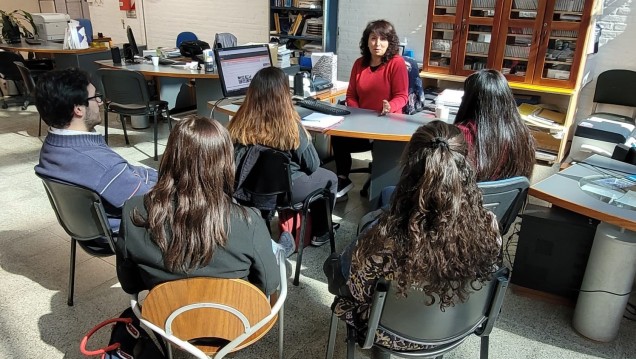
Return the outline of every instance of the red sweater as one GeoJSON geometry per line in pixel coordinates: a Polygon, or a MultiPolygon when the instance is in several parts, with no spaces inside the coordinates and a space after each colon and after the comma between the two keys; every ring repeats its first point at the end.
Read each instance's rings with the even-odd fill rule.
{"type": "Polygon", "coordinates": [[[378,112],[382,112],[382,100],[388,100],[390,104],[392,113],[401,113],[408,100],[408,75],[405,63],[401,56],[396,55],[386,63],[379,66],[376,70],[372,72],[369,66],[365,67],[362,66],[362,58],[358,58],[355,62],[352,69],[346,96],[347,105],[353,107],[374,110],[378,112]]]}

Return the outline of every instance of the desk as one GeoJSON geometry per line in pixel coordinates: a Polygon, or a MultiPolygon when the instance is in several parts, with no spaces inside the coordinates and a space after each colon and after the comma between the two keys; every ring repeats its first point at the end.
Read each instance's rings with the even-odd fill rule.
{"type": "Polygon", "coordinates": [[[530,187],[529,194],[535,197],[552,203],[563,208],[597,219],[601,221],[597,228],[574,313],[573,324],[574,328],[585,336],[598,341],[612,341],[616,336],[629,296],[610,294],[630,292],[636,272],[636,210],[617,207],[594,197],[581,189],[580,180],[586,177],[609,174],[620,178],[636,172],[636,167],[604,157],[594,155],[586,160],[584,164],[576,164],[530,187]]]}
{"type": "Polygon", "coordinates": [[[110,50],[102,47],[98,48],[76,49],[63,49],[63,45],[60,43],[45,41],[38,45],[32,45],[28,44],[23,40],[18,44],[0,44],[0,49],[17,52],[32,52],[38,54],[45,54],[52,55],[55,60],[55,66],[60,69],[72,67],[76,67],[93,74],[98,68],[94,61],[103,60],[111,58],[110,50]]]}
{"type": "MultiPolygon", "coordinates": [[[[420,113],[414,115],[390,114],[380,117],[376,111],[347,107],[351,114],[346,116],[344,120],[338,124],[323,131],[325,135],[367,139],[374,140],[372,153],[373,157],[373,163],[371,175],[371,183],[369,191],[369,201],[374,202],[378,197],[382,189],[387,186],[397,184],[400,175],[399,160],[406,145],[417,128],[435,119],[433,117],[420,113]]],[[[224,105],[218,107],[218,111],[232,117],[238,109],[238,105],[224,105]]]]}
{"type": "Polygon", "coordinates": [[[193,70],[161,65],[157,67],[147,63],[141,63],[129,64],[123,63],[119,65],[113,64],[112,60],[95,61],[98,66],[107,68],[122,69],[137,71],[146,76],[151,76],[157,79],[160,97],[161,99],[169,102],[169,107],[174,108],[180,100],[179,95],[183,86],[186,86],[190,79],[195,79],[196,83],[196,96],[197,114],[204,116],[210,115],[206,105],[208,101],[219,99],[223,97],[220,81],[217,73],[207,73],[202,70],[193,70]]]}

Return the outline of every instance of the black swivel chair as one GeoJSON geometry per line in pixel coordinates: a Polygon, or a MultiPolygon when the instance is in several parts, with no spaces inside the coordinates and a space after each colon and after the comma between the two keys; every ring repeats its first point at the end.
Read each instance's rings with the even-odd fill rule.
{"type": "MultiPolygon", "coordinates": [[[[22,76],[15,64],[17,62],[23,63],[24,59],[17,53],[6,51],[0,51],[0,77],[6,81],[13,81],[16,85],[19,91],[21,90],[22,76]]],[[[18,101],[11,103],[15,104],[16,102],[21,105],[24,105],[24,95],[21,91],[19,94],[20,95],[10,99],[18,101]]],[[[7,102],[6,98],[2,98],[2,108],[5,109],[10,105],[7,102]]]]}
{"type": "Polygon", "coordinates": [[[168,106],[168,102],[159,100],[151,100],[145,78],[141,73],[134,71],[115,69],[97,69],[97,75],[101,82],[105,97],[104,108],[104,116],[105,138],[108,143],[108,112],[119,114],[120,121],[124,132],[125,141],[128,146],[129,142],[124,119],[124,115],[131,116],[150,116],[153,118],[154,134],[154,161],[158,160],[158,115],[163,114],[168,121],[169,128],[172,128],[168,106]]]}
{"type": "Polygon", "coordinates": [[[70,266],[67,305],[72,306],[73,302],[75,271],[76,245],[78,244],[89,254],[95,256],[110,256],[115,253],[114,240],[114,235],[109,225],[102,201],[98,194],[88,189],[55,180],[38,175],[42,180],[49,199],[59,223],[71,238],[71,247],[70,266]],[[102,244],[105,240],[106,245],[102,244]]]}
{"type": "MultiPolygon", "coordinates": [[[[347,343],[347,359],[355,358],[355,347],[356,341],[364,350],[374,346],[376,330],[379,329],[396,334],[419,344],[433,346],[429,349],[405,352],[394,351],[380,346],[375,347],[388,354],[406,358],[434,358],[441,359],[444,354],[456,348],[471,334],[481,337],[480,359],[488,359],[489,336],[500,312],[509,280],[509,272],[507,268],[503,268],[494,274],[493,279],[478,291],[472,292],[464,303],[457,303],[441,312],[438,299],[432,306],[425,305],[430,299],[420,290],[410,290],[407,297],[398,297],[394,288],[390,282],[380,281],[376,286],[367,327],[363,337],[358,340],[358,333],[352,328],[348,328],[347,343]]],[[[332,313],[326,358],[333,358],[338,321],[338,317],[332,313]]]]}
{"type": "Polygon", "coordinates": [[[624,121],[632,123],[636,120],[636,93],[633,88],[636,88],[636,71],[617,69],[619,70],[609,70],[602,73],[598,76],[593,101],[593,105],[591,117],[598,117],[611,120],[624,121]],[[597,112],[597,108],[599,104],[606,104],[630,107],[634,108],[632,117],[604,112],[597,112]]]}
{"type": "Polygon", "coordinates": [[[528,190],[530,184],[528,178],[520,176],[507,179],[493,181],[479,182],[478,186],[482,193],[484,207],[494,213],[498,221],[500,232],[502,236],[507,233],[510,227],[514,222],[526,199],[528,190]]]}
{"type": "MultiPolygon", "coordinates": [[[[262,151],[257,161],[245,179],[241,186],[243,190],[251,195],[251,201],[238,200],[244,204],[259,208],[269,228],[271,219],[275,211],[290,210],[301,214],[301,226],[298,243],[298,253],[293,284],[297,286],[299,282],[300,270],[302,259],[306,226],[306,219],[310,212],[311,203],[321,200],[326,202],[326,209],[327,225],[329,229],[331,252],[335,252],[335,242],[331,219],[331,213],[334,199],[328,188],[319,189],[309,194],[301,203],[291,203],[292,193],[291,195],[292,185],[290,166],[290,159],[286,153],[272,149],[262,151]],[[265,203],[273,199],[273,206],[265,203]]],[[[296,217],[292,228],[296,228],[296,217]]],[[[237,178],[242,174],[238,173],[237,178]]]]}
{"type": "MultiPolygon", "coordinates": [[[[27,106],[32,102],[34,102],[35,82],[30,69],[28,68],[21,62],[14,62],[18,69],[20,73],[22,78],[22,82],[25,98],[22,110],[26,110],[27,106]]],[[[42,120],[40,115],[39,120],[38,136],[41,136],[42,120]]]]}

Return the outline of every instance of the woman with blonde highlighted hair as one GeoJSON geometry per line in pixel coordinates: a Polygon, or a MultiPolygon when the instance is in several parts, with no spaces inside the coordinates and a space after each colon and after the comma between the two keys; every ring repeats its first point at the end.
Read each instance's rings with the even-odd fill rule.
{"type": "MultiPolygon", "coordinates": [[[[292,199],[294,203],[301,201],[309,194],[319,188],[329,188],[335,198],[337,183],[336,175],[330,171],[320,167],[320,160],[309,135],[301,123],[300,118],[293,105],[289,88],[289,81],[287,75],[280,69],[273,67],[267,67],[258,71],[252,80],[248,89],[245,100],[227,127],[234,145],[236,165],[240,168],[251,146],[259,145],[288,153],[291,159],[292,199]]],[[[326,211],[316,209],[313,213],[313,230],[314,238],[311,243],[318,246],[329,242],[326,218],[316,218],[326,211]]]]}

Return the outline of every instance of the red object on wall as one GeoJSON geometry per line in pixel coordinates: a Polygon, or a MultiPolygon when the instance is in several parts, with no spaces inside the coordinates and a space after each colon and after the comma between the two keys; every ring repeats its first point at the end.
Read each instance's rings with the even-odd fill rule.
{"type": "Polygon", "coordinates": [[[128,11],[135,10],[135,0],[119,0],[119,4],[120,10],[124,11],[128,11]]]}

